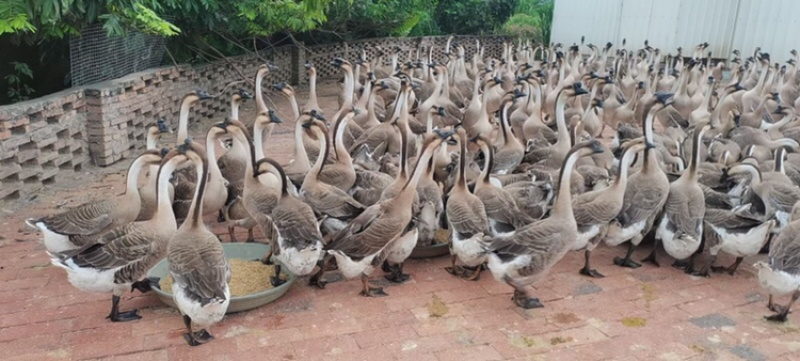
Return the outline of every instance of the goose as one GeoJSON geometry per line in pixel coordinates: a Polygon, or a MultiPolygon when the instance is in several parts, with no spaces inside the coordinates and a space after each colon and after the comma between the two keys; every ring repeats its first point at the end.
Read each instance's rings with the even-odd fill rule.
{"type": "Polygon", "coordinates": [[[495,237],[487,236],[491,242],[487,265],[493,276],[499,282],[506,283],[514,289],[513,302],[518,306],[525,309],[543,307],[539,299],[531,297],[524,288],[544,277],[551,267],[561,259],[569,250],[577,237],[577,226],[573,213],[570,189],[570,177],[574,166],[578,158],[602,151],[598,141],[592,140],[578,144],[569,151],[561,168],[560,181],[557,198],[549,217],[532,223],[519,229],[512,235],[495,237]]]}
{"type": "MultiPolygon", "coordinates": [[[[255,242],[254,229],[258,224],[257,220],[253,218],[245,203],[245,184],[254,178],[268,185],[275,186],[276,182],[273,175],[247,176],[247,166],[253,167],[251,159],[259,159],[264,158],[264,145],[271,135],[274,124],[284,123],[271,108],[265,113],[258,113],[253,124],[254,135],[252,150],[246,141],[233,141],[232,149],[240,149],[244,153],[242,169],[236,172],[241,174],[241,179],[238,183],[234,200],[228,203],[223,210],[223,217],[227,224],[229,235],[231,242],[236,242],[234,227],[240,227],[248,230],[248,237],[245,242],[255,242]]],[[[234,118],[222,123],[226,126],[232,122],[240,122],[234,118]]],[[[265,232],[265,236],[269,237],[272,232],[265,232]]],[[[294,185],[290,185],[290,192],[294,190],[294,185]]],[[[271,226],[266,229],[271,230],[271,226]]]]}
{"type": "Polygon", "coordinates": [[[309,80],[309,93],[307,101],[302,110],[304,112],[310,112],[313,110],[319,114],[324,117],[324,112],[319,106],[317,98],[317,92],[316,88],[317,74],[316,69],[313,64],[307,60],[304,64],[309,80]]]}
{"type": "Polygon", "coordinates": [[[798,214],[799,207],[795,205],[792,212],[792,221],[770,247],[767,261],[760,261],[753,265],[758,272],[758,280],[760,285],[769,292],[768,310],[776,313],[765,318],[769,321],[785,322],[792,306],[800,296],[800,218],[798,214]],[[773,302],[774,296],[786,295],[791,293],[791,298],[787,306],[781,306],[773,302]]]}
{"type": "MultiPolygon", "coordinates": [[[[223,176],[216,159],[216,145],[220,136],[225,131],[218,127],[211,127],[207,133],[205,144],[206,156],[209,160],[209,178],[206,186],[208,192],[203,203],[203,214],[219,213],[228,202],[228,182],[223,176]]],[[[182,221],[188,216],[196,184],[195,182],[189,179],[184,179],[175,186],[175,199],[173,203],[173,209],[177,220],[182,221]]]]}
{"type": "Polygon", "coordinates": [[[644,139],[628,142],[620,163],[618,174],[613,184],[607,188],[583,193],[573,198],[572,206],[577,227],[578,236],[573,245],[573,251],[585,249],[585,262],[584,267],[580,269],[580,274],[595,278],[603,278],[602,274],[590,267],[590,260],[591,252],[604,237],[609,223],[618,215],[623,206],[623,201],[628,179],[628,169],[637,153],[643,150],[647,147],[651,149],[656,146],[649,144],[645,144],[644,139]]]}
{"type": "Polygon", "coordinates": [[[189,112],[192,106],[197,102],[201,100],[210,99],[211,97],[209,94],[202,90],[194,90],[184,95],[181,102],[179,113],[179,119],[176,144],[183,144],[187,138],[189,138],[188,132],[189,112]]]}
{"type": "Polygon", "coordinates": [[[513,92],[508,92],[504,98],[501,106],[500,123],[500,129],[496,143],[500,143],[494,155],[494,161],[495,165],[493,171],[499,174],[505,174],[514,170],[521,162],[525,154],[525,147],[513,133],[511,127],[509,119],[509,109],[516,99],[525,95],[513,92]]]}
{"type": "Polygon", "coordinates": [[[746,214],[750,204],[729,210],[728,209],[706,208],[704,216],[704,241],[710,255],[705,265],[693,274],[708,277],[710,269],[716,272],[726,272],[732,276],[745,257],[753,256],[759,253],[766,243],[769,235],[776,222],[775,220],[764,221],[746,214]],[[737,258],[734,263],[728,267],[714,267],[713,265],[720,251],[733,255],[737,258]]]}
{"type": "MultiPolygon", "coordinates": [[[[136,219],[137,221],[150,219],[155,211],[157,204],[156,194],[157,186],[157,173],[160,166],[154,165],[150,165],[143,181],[143,185],[139,187],[139,192],[141,200],[141,204],[140,211],[136,219]]],[[[163,133],[172,133],[172,129],[166,124],[164,118],[157,119],[156,124],[148,128],[146,138],[146,150],[156,149],[158,141],[163,133]]],[[[174,187],[170,186],[169,196],[171,202],[174,198],[174,187]]]]}
{"type": "Polygon", "coordinates": [[[280,193],[277,198],[277,202],[271,212],[270,217],[275,228],[275,239],[272,243],[275,247],[271,252],[278,262],[275,266],[274,274],[271,278],[271,284],[276,287],[285,282],[279,278],[280,273],[283,265],[296,275],[303,276],[311,273],[322,255],[323,247],[321,234],[312,207],[288,193],[287,179],[281,167],[274,159],[264,158],[258,161],[255,167],[256,174],[267,172],[277,172],[276,176],[280,184],[280,193]]]}
{"type": "Polygon", "coordinates": [[[66,211],[39,218],[30,218],[25,221],[27,225],[42,232],[44,246],[51,255],[84,248],[94,244],[99,236],[111,230],[127,225],[135,220],[140,212],[141,200],[137,185],[140,172],[143,167],[155,164],[159,164],[162,160],[162,155],[160,150],[155,149],[146,151],[132,162],[126,173],[126,190],[124,194],[113,198],[89,202],[66,211]]]}
{"type": "Polygon", "coordinates": [[[792,208],[800,199],[800,190],[794,184],[776,181],[765,181],[761,172],[758,167],[750,163],[740,163],[729,168],[724,177],[728,177],[740,175],[749,175],[750,179],[749,188],[753,191],[749,201],[753,206],[752,208],[755,213],[762,216],[766,219],[775,218],[776,223],[771,232],[778,235],[788,223],[789,224],[792,208]]]}
{"type": "MultiPolygon", "coordinates": [[[[340,105],[340,109],[331,117],[332,121],[337,122],[353,109],[353,96],[354,88],[353,69],[352,64],[348,61],[341,58],[335,58],[330,64],[337,68],[341,69],[344,73],[344,78],[345,80],[343,92],[343,101],[340,105]]],[[[346,148],[352,146],[354,140],[359,138],[362,135],[363,131],[355,122],[346,124],[347,137],[342,139],[346,148]]],[[[336,140],[334,137],[334,145],[336,144],[336,140]]],[[[396,54],[394,54],[394,58],[396,58],[396,54]]]]}
{"type": "MultiPolygon", "coordinates": [[[[279,83],[273,84],[272,89],[287,97],[289,99],[292,112],[293,119],[296,120],[301,116],[300,111],[294,90],[291,86],[283,82],[279,83]]],[[[311,138],[309,135],[302,131],[302,128],[296,124],[295,127],[295,133],[302,135],[302,145],[308,158],[309,162],[315,161],[321,151],[318,147],[316,140],[311,138]]],[[[290,174],[294,174],[299,171],[295,169],[292,169],[290,174]]],[[[296,156],[300,157],[303,152],[301,152],[296,156]]],[[[254,139],[256,135],[254,131],[254,139]]],[[[311,111],[316,112],[316,109],[311,111]]]]}
{"type": "Polygon", "coordinates": [[[446,207],[446,216],[450,233],[450,239],[451,267],[445,269],[450,273],[471,280],[478,280],[487,254],[485,250],[489,245],[484,243],[483,236],[489,233],[489,223],[483,203],[480,199],[469,191],[466,180],[466,162],[468,137],[463,127],[459,127],[457,131],[460,150],[458,170],[455,183],[448,196],[446,207]],[[455,266],[457,258],[466,267],[474,267],[475,271],[471,275],[466,273],[463,268],[455,266]]]}
{"type": "Polygon", "coordinates": [[[558,133],[558,138],[555,144],[549,147],[536,149],[525,155],[524,161],[528,163],[540,163],[545,166],[551,168],[557,168],[559,163],[563,160],[570,147],[570,137],[566,122],[564,115],[564,110],[568,99],[580,95],[589,93],[581,87],[581,83],[576,82],[570,87],[561,88],[556,98],[555,110],[558,133]]]}
{"type": "MultiPolygon", "coordinates": [[[[284,180],[277,179],[276,175],[270,172],[259,173],[256,169],[256,164],[258,157],[265,158],[257,150],[258,148],[242,123],[236,120],[222,123],[235,142],[246,144],[249,149],[249,155],[245,170],[244,185],[241,204],[254,223],[259,226],[263,234],[270,244],[270,250],[263,259],[264,262],[270,262],[271,254],[276,248],[274,233],[274,227],[270,216],[278,200],[282,185],[287,184],[284,180]]],[[[256,124],[266,123],[271,127],[270,118],[267,114],[261,113],[256,117],[256,124]]],[[[257,129],[256,134],[261,130],[257,129]]]]}
{"type": "MultiPolygon", "coordinates": [[[[650,231],[656,218],[663,208],[668,194],[670,185],[669,180],[658,164],[657,155],[655,151],[646,147],[644,151],[642,168],[629,177],[625,191],[622,209],[615,219],[610,223],[604,241],[608,246],[615,247],[625,242],[630,241],[624,258],[615,257],[614,262],[617,266],[632,268],[637,268],[641,265],[630,259],[634,249],[650,231]]],[[[644,135],[646,144],[654,144],[653,127],[654,118],[658,112],[671,104],[672,94],[659,92],[654,95],[655,103],[649,110],[643,122],[644,135]]]]}
{"type": "MultiPolygon", "coordinates": [[[[451,136],[452,132],[440,132],[433,136],[427,137],[423,144],[423,149],[413,173],[400,192],[396,196],[381,201],[369,207],[332,238],[325,248],[328,254],[334,257],[343,276],[348,279],[360,276],[363,288],[360,294],[365,297],[386,296],[382,289],[370,287],[368,283],[368,278],[375,266],[379,265],[389,256],[385,250],[392,247],[394,242],[407,226],[411,220],[412,214],[411,209],[417,184],[433,150],[441,144],[443,140],[451,136]]],[[[322,285],[321,280],[330,258],[326,257],[319,272],[313,276],[311,281],[322,285]]]]}
{"type": "Polygon", "coordinates": [[[312,118],[302,126],[310,129],[319,140],[319,145],[323,152],[305,178],[299,192],[300,198],[310,205],[314,212],[324,218],[323,224],[329,233],[334,233],[344,227],[346,222],[358,216],[366,207],[357,201],[353,197],[343,190],[320,180],[321,175],[326,165],[324,160],[328,158],[330,151],[328,144],[329,138],[327,128],[323,122],[312,118]]]}
{"type": "Polygon", "coordinates": [[[489,222],[491,233],[497,235],[511,233],[516,229],[528,224],[534,220],[531,217],[520,211],[511,195],[502,189],[492,184],[489,176],[494,166],[494,151],[489,142],[484,136],[478,136],[474,141],[478,144],[485,158],[485,164],[478,178],[476,179],[474,193],[481,201],[484,205],[489,222]]]}
{"type": "Polygon", "coordinates": [[[204,149],[199,144],[192,143],[184,153],[194,164],[197,174],[197,185],[189,214],[168,242],[167,257],[172,283],[173,300],[181,313],[188,332],[184,334],[184,338],[191,347],[209,342],[214,338],[206,329],[220,321],[226,313],[231,298],[229,285],[231,274],[230,268],[220,243],[216,235],[207,229],[202,220],[203,199],[208,181],[208,161],[204,149]],[[203,328],[198,331],[193,331],[193,324],[203,328]]]}
{"type": "Polygon", "coordinates": [[[177,224],[171,209],[171,204],[168,195],[170,177],[177,165],[187,159],[180,153],[185,151],[185,146],[177,151],[172,151],[166,155],[156,177],[158,181],[157,194],[157,206],[150,219],[126,224],[111,230],[98,238],[94,245],[71,252],[59,254],[51,254],[51,263],[65,270],[69,281],[73,286],[85,292],[112,294],[112,308],[107,318],[114,322],[122,322],[135,320],[141,318],[135,310],[119,312],[120,295],[129,290],[138,289],[143,292],[148,292],[157,281],[146,279],[147,271],[166,256],[167,245],[177,229],[177,224]]]}
{"type": "Polygon", "coordinates": [[[356,180],[356,175],[352,158],[344,142],[344,136],[355,114],[352,112],[347,112],[335,122],[333,132],[334,133],[333,140],[334,159],[332,163],[326,165],[324,169],[318,174],[318,180],[336,187],[346,192],[352,188],[356,180]]]}
{"type": "MultiPolygon", "coordinates": [[[[694,255],[700,246],[701,238],[703,234],[703,216],[705,212],[705,206],[703,190],[697,182],[697,169],[700,162],[700,147],[703,133],[710,129],[709,125],[700,123],[694,132],[692,155],[689,166],[679,179],[670,184],[669,192],[664,207],[664,213],[656,230],[654,251],[645,259],[657,266],[656,252],[659,242],[663,243],[664,248],[669,255],[676,259],[676,266],[681,266],[688,257],[694,255]]],[[[689,260],[687,271],[693,272],[692,260],[689,260]]]]}

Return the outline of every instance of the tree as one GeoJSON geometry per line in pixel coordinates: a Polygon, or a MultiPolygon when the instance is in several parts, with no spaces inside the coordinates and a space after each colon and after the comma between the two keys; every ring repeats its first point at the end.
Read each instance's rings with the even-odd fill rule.
{"type": "Polygon", "coordinates": [[[436,12],[436,21],[443,32],[455,34],[485,34],[492,33],[498,29],[513,13],[518,0],[439,0],[436,12]]]}

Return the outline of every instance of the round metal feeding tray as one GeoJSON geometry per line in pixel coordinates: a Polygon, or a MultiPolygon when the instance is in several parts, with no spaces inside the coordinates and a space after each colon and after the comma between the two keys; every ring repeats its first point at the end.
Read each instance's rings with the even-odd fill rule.
{"type": "MultiPolygon", "coordinates": [[[[259,307],[274,301],[284,295],[289,289],[296,279],[295,275],[288,272],[284,266],[283,271],[287,273],[287,281],[280,286],[252,294],[236,297],[232,297],[227,312],[227,314],[249,310],[259,307]]],[[[260,260],[269,249],[269,246],[256,243],[223,243],[222,246],[227,259],[260,260]]],[[[156,277],[160,279],[168,276],[169,272],[167,259],[164,259],[148,272],[148,277],[156,277]]],[[[175,308],[176,306],[173,300],[173,295],[154,287],[153,290],[157,295],[160,300],[171,307],[175,308]]]]}
{"type": "Polygon", "coordinates": [[[445,242],[438,242],[434,241],[432,244],[423,246],[419,245],[411,252],[410,258],[416,259],[431,258],[438,257],[449,254],[449,235],[448,235],[445,242]]]}

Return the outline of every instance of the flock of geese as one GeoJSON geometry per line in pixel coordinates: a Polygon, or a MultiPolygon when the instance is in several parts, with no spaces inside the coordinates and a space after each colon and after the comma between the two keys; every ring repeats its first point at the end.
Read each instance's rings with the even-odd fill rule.
{"type": "Polygon", "coordinates": [[[120,296],[128,290],[149,291],[158,281],[146,278],[149,269],[167,257],[174,297],[188,331],[183,337],[193,346],[213,339],[206,329],[222,319],[230,300],[230,271],[219,240],[204,224],[203,215],[217,216],[235,243],[234,228],[248,229],[250,242],[257,226],[271,248],[261,261],[275,264],[274,286],[284,268],[299,276],[310,275],[310,284],[324,289],[324,273],[338,270],[346,279],[360,278],[362,296],[386,296],[385,291],[368,283],[372,271],[380,266],[389,281],[401,283],[409,279],[402,266],[416,247],[432,246],[437,230],[448,230],[452,265],[445,270],[457,277],[477,281],[483,269],[513,288],[513,303],[528,310],[543,305],[526,290],[570,251],[583,251],[586,263],[579,273],[588,277],[604,277],[591,266],[591,253],[602,241],[611,246],[627,244],[627,252],[612,262],[620,267],[641,267],[630,256],[645,238],[655,238],[655,248],[645,260],[657,265],[661,247],[686,273],[709,276],[713,270],[734,273],[743,259],[768,249],[768,260],[756,264],[760,284],[769,291],[770,320],[785,321],[791,305],[800,295],[800,183],[800,127],[800,90],[796,51],[786,65],[771,64],[769,55],[758,50],[744,60],[736,50],[723,82],[723,64],[703,55],[708,44],[697,45],[690,54],[665,55],[648,45],[635,50],[587,45],[536,47],[523,43],[505,44],[500,58],[484,58],[481,46],[468,63],[463,46],[448,40],[443,64],[432,61],[433,48],[409,53],[408,62],[399,62],[400,49],[390,50],[391,65],[384,65],[384,49],[370,63],[363,50],[353,62],[336,57],[331,63],[344,73],[338,109],[321,109],[317,100],[315,67],[309,63],[310,97],[301,108],[290,84],[274,84],[272,90],[288,98],[294,117],[293,160],[284,165],[265,155],[273,128],[283,120],[264,101],[262,81],[273,67],[265,64],[256,70],[253,95],[241,89],[231,94],[231,117],[209,129],[203,144],[187,137],[190,107],[211,95],[193,90],[182,98],[175,147],[158,150],[158,139],[171,129],[161,120],[147,131],[147,149],[128,168],[126,192],[121,197],[88,203],[65,212],[26,221],[41,231],[53,264],[66,270],[70,283],[83,291],[112,293],[111,322],[139,319],[136,310],[119,311],[120,296]],[[257,109],[249,127],[240,120],[239,104],[254,97],[257,109]],[[728,268],[713,265],[720,251],[737,257],[728,268]],[[598,141],[607,126],[616,132],[609,145],[598,141]],[[786,307],[773,302],[773,296],[792,294],[786,307]]]}

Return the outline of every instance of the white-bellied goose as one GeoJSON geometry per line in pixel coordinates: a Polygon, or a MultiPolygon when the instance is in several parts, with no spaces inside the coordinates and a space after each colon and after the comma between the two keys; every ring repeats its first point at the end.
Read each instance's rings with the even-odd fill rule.
{"type": "Polygon", "coordinates": [[[287,180],[282,168],[276,161],[270,158],[263,158],[258,161],[255,168],[256,174],[267,172],[274,172],[280,183],[280,193],[270,216],[276,232],[272,243],[275,247],[271,254],[280,262],[275,265],[275,270],[271,280],[272,285],[276,287],[284,282],[279,277],[283,265],[296,275],[301,276],[310,274],[320,259],[323,250],[322,237],[314,212],[310,206],[299,199],[289,194],[287,184],[287,180]]]}
{"type": "Polygon", "coordinates": [[[570,177],[574,166],[578,158],[602,151],[599,141],[593,140],[580,143],[568,152],[561,170],[558,195],[550,217],[532,223],[517,230],[511,235],[491,238],[491,251],[487,264],[496,281],[505,283],[514,288],[514,295],[512,299],[517,306],[527,309],[543,307],[539,299],[531,297],[524,288],[542,278],[571,248],[577,237],[577,226],[573,213],[570,189],[570,177]]]}
{"type": "MultiPolygon", "coordinates": [[[[666,175],[658,163],[657,152],[653,149],[645,148],[642,168],[629,178],[624,197],[622,209],[616,218],[609,224],[609,228],[605,238],[605,243],[610,246],[617,246],[625,242],[630,241],[625,257],[613,259],[615,264],[624,267],[636,268],[641,265],[630,259],[634,249],[650,231],[657,216],[662,210],[669,191],[669,181],[666,175]]],[[[653,122],[656,114],[670,104],[672,94],[666,93],[656,93],[654,97],[656,102],[649,110],[643,122],[645,140],[647,144],[654,144],[653,129],[653,122]]]]}
{"type": "MultiPolygon", "coordinates": [[[[330,241],[325,247],[328,254],[336,258],[338,268],[346,278],[361,277],[363,288],[360,295],[371,297],[385,295],[382,289],[370,287],[368,283],[369,275],[375,267],[383,263],[384,258],[388,256],[384,251],[392,244],[403,231],[411,220],[412,214],[411,208],[419,179],[433,151],[446,138],[450,137],[453,133],[441,133],[436,136],[428,137],[423,144],[423,150],[412,175],[399,194],[369,207],[351,222],[330,241]]],[[[319,272],[310,280],[322,285],[322,276],[327,266],[327,262],[323,262],[319,272]]]]}
{"type": "Polygon", "coordinates": [[[329,157],[330,149],[328,142],[329,137],[327,128],[323,122],[312,118],[304,122],[303,127],[311,129],[312,133],[318,138],[323,152],[305,178],[299,192],[300,197],[311,206],[314,212],[324,218],[323,223],[327,233],[334,233],[344,228],[346,222],[358,216],[366,207],[354,199],[345,191],[335,186],[326,183],[320,180],[320,176],[326,167],[325,160],[329,157]]]}
{"type": "Polygon", "coordinates": [[[750,206],[746,205],[731,209],[706,208],[704,216],[704,241],[710,255],[705,265],[693,274],[708,277],[710,269],[716,272],[726,272],[732,276],[745,257],[757,255],[766,243],[771,230],[777,221],[773,220],[764,221],[745,213],[750,206]],[[713,265],[720,251],[736,256],[735,262],[730,267],[714,267],[713,265]]]}
{"type": "Polygon", "coordinates": [[[213,337],[206,329],[221,320],[226,312],[231,298],[229,284],[231,275],[230,268],[218,238],[205,227],[202,218],[203,200],[208,180],[208,160],[202,147],[195,143],[191,143],[191,148],[186,150],[186,155],[195,165],[197,176],[194,199],[188,216],[168,243],[167,256],[172,283],[173,300],[183,316],[183,320],[188,332],[183,335],[189,345],[195,346],[209,342],[213,337]],[[202,327],[200,331],[193,331],[193,324],[202,327]]]}
{"type": "Polygon", "coordinates": [[[645,144],[644,138],[626,143],[626,147],[621,160],[617,177],[611,186],[605,189],[596,190],[580,194],[573,199],[572,205],[577,226],[578,235],[573,250],[585,250],[585,266],[580,270],[580,274],[600,279],[603,275],[590,267],[590,256],[592,251],[605,236],[609,224],[621,211],[628,179],[628,170],[636,155],[647,147],[654,148],[653,144],[645,144]]]}
{"type": "MultiPolygon", "coordinates": [[[[700,147],[703,133],[711,127],[700,122],[694,130],[692,155],[689,166],[679,179],[670,184],[669,193],[664,208],[664,213],[656,231],[656,241],[653,252],[645,259],[653,264],[658,265],[656,254],[659,243],[663,244],[665,251],[676,260],[675,266],[681,267],[686,264],[685,260],[691,256],[695,255],[701,243],[703,232],[703,219],[705,211],[704,193],[697,181],[697,168],[701,160],[700,153],[700,147]]],[[[693,272],[693,259],[689,259],[686,271],[693,272]]]]}
{"type": "Polygon", "coordinates": [[[163,158],[160,149],[146,151],[132,162],[127,171],[126,178],[126,190],[124,194],[111,199],[107,199],[90,202],[63,212],[44,217],[27,219],[26,224],[33,228],[39,229],[42,233],[45,247],[49,253],[55,254],[87,247],[94,243],[99,236],[108,231],[128,224],[134,221],[140,212],[141,200],[137,185],[139,175],[142,168],[154,164],[159,164],[163,158]]]}
{"type": "Polygon", "coordinates": [[[77,251],[51,255],[51,263],[66,270],[69,282],[77,288],[85,292],[112,294],[112,308],[108,317],[112,322],[131,321],[141,318],[135,310],[119,312],[120,295],[135,288],[143,292],[148,292],[153,284],[157,284],[157,280],[146,279],[147,271],[166,256],[167,245],[177,229],[177,224],[171,209],[171,205],[168,195],[170,177],[175,168],[187,158],[177,153],[185,151],[186,146],[182,146],[180,150],[171,152],[165,156],[163,165],[155,176],[158,180],[157,195],[157,207],[149,220],[135,222],[115,228],[101,236],[94,245],[77,251]]]}
{"type": "Polygon", "coordinates": [[[795,206],[792,212],[792,221],[770,247],[767,261],[759,261],[754,265],[758,272],[758,280],[760,285],[769,292],[769,298],[768,309],[776,313],[765,318],[769,321],[785,322],[793,304],[800,296],[800,218],[798,214],[800,207],[795,206]],[[791,293],[791,299],[786,306],[781,306],[773,302],[773,297],[791,293]]]}
{"type": "Polygon", "coordinates": [[[489,224],[484,206],[480,199],[468,190],[466,180],[466,169],[467,145],[469,141],[463,127],[459,127],[457,131],[460,150],[459,155],[459,163],[455,183],[449,194],[445,209],[450,232],[450,249],[452,266],[445,269],[451,274],[472,280],[478,279],[487,255],[486,249],[488,245],[484,243],[483,236],[489,233],[489,224]],[[467,274],[462,267],[456,267],[456,258],[466,267],[475,267],[473,274],[467,274]]]}

